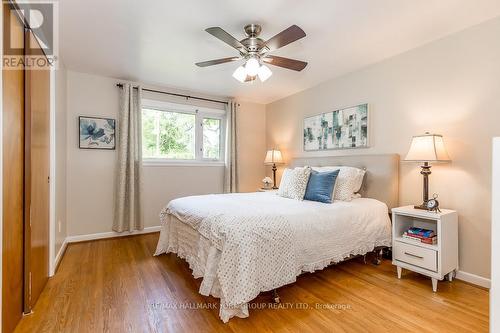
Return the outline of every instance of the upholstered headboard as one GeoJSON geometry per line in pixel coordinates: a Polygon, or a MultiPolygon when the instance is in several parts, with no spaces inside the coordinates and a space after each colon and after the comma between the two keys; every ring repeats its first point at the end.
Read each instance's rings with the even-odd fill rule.
{"type": "Polygon", "coordinates": [[[398,183],[399,179],[399,154],[382,154],[380,155],[360,155],[340,156],[296,158],[291,161],[290,167],[305,166],[349,166],[366,169],[366,173],[362,188],[360,192],[363,197],[374,198],[387,204],[390,209],[398,206],[399,187],[398,183]]]}

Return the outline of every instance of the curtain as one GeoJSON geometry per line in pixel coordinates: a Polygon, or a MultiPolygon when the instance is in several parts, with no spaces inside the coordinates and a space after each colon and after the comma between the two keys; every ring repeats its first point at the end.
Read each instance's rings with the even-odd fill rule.
{"type": "Polygon", "coordinates": [[[115,192],[114,213],[113,230],[117,232],[139,230],[143,230],[142,206],[141,202],[142,182],[141,176],[142,172],[142,161],[141,150],[142,146],[141,99],[141,88],[135,88],[129,84],[123,84],[123,88],[120,92],[120,107],[118,120],[117,145],[117,160],[115,192]]]}
{"type": "Polygon", "coordinates": [[[237,137],[236,132],[237,110],[238,104],[234,101],[230,101],[226,107],[226,114],[227,119],[226,124],[226,148],[224,184],[224,193],[232,193],[237,192],[237,137]]]}

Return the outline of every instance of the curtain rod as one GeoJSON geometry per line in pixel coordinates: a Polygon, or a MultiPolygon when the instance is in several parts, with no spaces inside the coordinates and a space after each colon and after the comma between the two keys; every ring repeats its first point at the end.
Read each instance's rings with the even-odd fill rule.
{"type": "MultiPolygon", "coordinates": [[[[192,96],[181,94],[173,93],[162,91],[144,88],[142,88],[143,91],[147,91],[149,92],[165,94],[173,96],[182,97],[186,98],[187,99],[193,99],[223,104],[228,105],[228,102],[205,98],[192,96]]],[[[116,85],[121,88],[123,87],[123,84],[119,83],[116,85]]],[[[137,89],[137,86],[132,88],[137,89]]]]}

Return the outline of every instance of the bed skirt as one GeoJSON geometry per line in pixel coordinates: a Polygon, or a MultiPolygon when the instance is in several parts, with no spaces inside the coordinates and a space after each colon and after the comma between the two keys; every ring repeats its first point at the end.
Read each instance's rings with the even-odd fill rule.
{"type": "MultiPolygon", "coordinates": [[[[188,225],[179,220],[175,215],[167,214],[163,221],[159,241],[154,255],[157,256],[166,253],[174,253],[188,263],[194,278],[203,278],[202,282],[200,286],[199,293],[205,296],[212,296],[219,299],[223,297],[219,282],[217,276],[217,272],[222,252],[218,249],[205,237],[188,225]]],[[[354,249],[348,253],[343,254],[336,257],[318,262],[305,264],[297,271],[297,276],[304,272],[313,272],[317,270],[321,270],[330,265],[339,262],[356,255],[363,255],[374,250],[378,246],[388,246],[387,242],[377,242],[372,244],[365,244],[354,249]]],[[[245,318],[249,316],[248,303],[236,306],[226,307],[221,303],[219,310],[219,317],[225,324],[233,317],[245,318]]],[[[269,290],[261,290],[262,293],[269,290]]],[[[295,280],[288,282],[291,283],[295,282],[295,280]]]]}

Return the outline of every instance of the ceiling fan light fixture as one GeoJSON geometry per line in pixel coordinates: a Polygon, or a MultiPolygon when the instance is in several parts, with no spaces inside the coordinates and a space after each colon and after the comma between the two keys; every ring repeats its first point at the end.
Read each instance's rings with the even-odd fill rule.
{"type": "Polygon", "coordinates": [[[262,64],[258,71],[258,76],[262,83],[263,82],[264,82],[271,77],[272,73],[272,71],[267,66],[263,65],[262,64]]]}
{"type": "Polygon", "coordinates": [[[302,61],[269,54],[298,40],[306,36],[305,32],[297,25],[293,25],[284,30],[265,41],[259,37],[262,29],[260,25],[256,24],[249,24],[244,27],[246,38],[239,40],[237,39],[220,27],[212,27],[205,29],[206,32],[238,51],[239,56],[222,58],[199,62],[194,64],[199,67],[205,67],[233,62],[240,60],[244,60],[244,64],[239,67],[234,71],[232,76],[240,82],[254,82],[258,76],[262,83],[270,78],[272,74],[271,70],[262,63],[300,72],[307,66],[307,62],[302,61]]]}
{"type": "Polygon", "coordinates": [[[232,76],[237,80],[243,83],[244,83],[247,77],[247,72],[244,66],[240,66],[233,72],[232,76]]]}
{"type": "Polygon", "coordinates": [[[252,76],[256,76],[258,73],[260,67],[260,63],[259,62],[255,57],[252,57],[248,59],[245,65],[245,67],[247,75],[252,76]]]}

